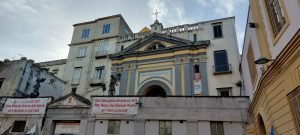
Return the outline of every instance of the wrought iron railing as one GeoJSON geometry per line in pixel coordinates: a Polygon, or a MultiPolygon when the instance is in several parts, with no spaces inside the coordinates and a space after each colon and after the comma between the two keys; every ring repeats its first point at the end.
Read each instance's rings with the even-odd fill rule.
{"type": "Polygon", "coordinates": [[[231,64],[226,64],[222,65],[215,65],[211,66],[213,67],[213,72],[216,73],[231,73],[232,72],[232,68],[231,64]]]}

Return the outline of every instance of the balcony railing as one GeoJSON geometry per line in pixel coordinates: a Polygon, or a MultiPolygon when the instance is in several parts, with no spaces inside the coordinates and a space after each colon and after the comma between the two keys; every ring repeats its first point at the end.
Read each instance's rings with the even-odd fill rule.
{"type": "Polygon", "coordinates": [[[89,82],[90,86],[103,86],[101,85],[105,84],[104,74],[103,77],[99,78],[101,79],[97,78],[90,78],[89,82]]]}
{"type": "Polygon", "coordinates": [[[78,85],[80,83],[80,79],[75,79],[73,78],[71,82],[71,85],[78,85]]]}
{"type": "Polygon", "coordinates": [[[96,59],[107,57],[107,55],[114,53],[113,51],[103,50],[99,51],[96,51],[95,56],[96,59]]]}
{"type": "Polygon", "coordinates": [[[231,64],[226,64],[222,65],[215,65],[211,66],[213,67],[213,70],[214,74],[225,74],[232,73],[232,68],[231,64]]]}

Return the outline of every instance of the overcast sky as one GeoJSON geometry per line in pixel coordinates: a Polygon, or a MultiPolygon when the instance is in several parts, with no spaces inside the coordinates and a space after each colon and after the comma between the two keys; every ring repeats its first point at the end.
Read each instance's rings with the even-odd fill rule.
{"type": "Polygon", "coordinates": [[[248,0],[0,0],[0,60],[7,59],[18,59],[22,56],[38,61],[52,60],[62,58],[66,58],[68,54],[68,45],[71,41],[73,29],[73,24],[83,22],[94,20],[103,17],[117,14],[121,14],[129,25],[133,32],[137,32],[145,26],[152,24],[155,18],[152,14],[157,9],[162,13],[158,15],[159,21],[166,27],[183,24],[209,20],[232,16],[236,16],[236,28],[238,41],[240,51],[242,46],[246,21],[248,6],[248,0]]]}

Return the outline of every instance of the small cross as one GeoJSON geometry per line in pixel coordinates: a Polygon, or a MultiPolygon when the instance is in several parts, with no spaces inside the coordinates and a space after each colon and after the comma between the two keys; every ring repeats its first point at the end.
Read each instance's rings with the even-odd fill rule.
{"type": "Polygon", "coordinates": [[[156,10],[157,11],[152,14],[154,15],[155,13],[156,19],[157,21],[157,15],[162,12],[159,12],[156,10]]]}

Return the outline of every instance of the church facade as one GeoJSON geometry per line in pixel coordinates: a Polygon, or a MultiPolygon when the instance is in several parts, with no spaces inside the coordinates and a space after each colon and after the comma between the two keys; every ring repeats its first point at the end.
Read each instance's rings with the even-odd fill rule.
{"type": "Polygon", "coordinates": [[[124,50],[110,57],[112,60],[112,75],[117,76],[120,81],[119,88],[119,95],[134,95],[157,96],[185,96],[204,95],[208,95],[208,90],[206,60],[207,59],[206,50],[210,44],[209,40],[194,42],[172,36],[157,33],[153,33],[140,40],[124,50]]]}
{"type": "MultiPolygon", "coordinates": [[[[240,88],[239,56],[234,25],[234,17],[225,18],[164,28],[162,24],[156,19],[154,23],[137,33],[133,33],[121,15],[115,15],[73,25],[74,31],[70,47],[68,58],[59,64],[43,63],[43,67],[56,71],[64,66],[63,79],[66,85],[63,97],[48,102],[47,107],[41,116],[42,122],[37,124],[37,132],[43,135],[61,135],[65,134],[80,135],[243,135],[248,118],[249,99],[240,88]]],[[[23,130],[17,134],[23,134],[35,124],[29,124],[27,119],[16,118],[13,123],[21,119],[23,130]]],[[[12,124],[11,129],[18,125],[12,124]]],[[[9,132],[15,132],[7,127],[9,132]]]]}
{"type": "Polygon", "coordinates": [[[44,127],[51,127],[42,129],[42,134],[46,135],[59,134],[113,135],[111,134],[132,135],[239,135],[243,135],[248,118],[247,110],[249,101],[240,88],[239,57],[234,26],[234,17],[232,17],[165,28],[157,19],[149,28],[145,27],[139,33],[132,33],[129,27],[121,15],[116,15],[97,19],[97,20],[73,25],[75,27],[64,74],[64,78],[67,83],[64,97],[54,101],[49,104],[45,119],[44,127]]]}
{"type": "Polygon", "coordinates": [[[93,95],[108,95],[110,87],[111,75],[116,79],[116,84],[114,90],[114,95],[146,95],[139,89],[144,88],[152,82],[159,83],[158,87],[164,88],[167,95],[180,96],[198,96],[202,95],[209,96],[240,96],[245,94],[240,87],[241,77],[240,79],[239,64],[240,61],[234,24],[234,17],[231,17],[208,21],[165,28],[157,19],[151,26],[150,24],[151,29],[146,27],[136,34],[132,32],[121,14],[97,19],[93,21],[75,24],[73,36],[70,46],[69,55],[65,66],[64,79],[66,83],[65,95],[76,89],[77,93],[87,98],[93,95]]]}

